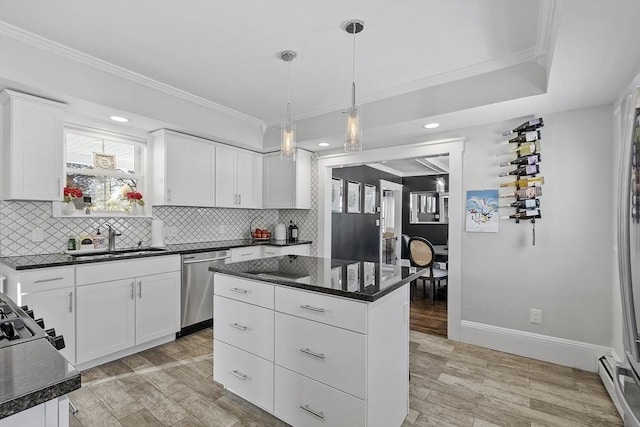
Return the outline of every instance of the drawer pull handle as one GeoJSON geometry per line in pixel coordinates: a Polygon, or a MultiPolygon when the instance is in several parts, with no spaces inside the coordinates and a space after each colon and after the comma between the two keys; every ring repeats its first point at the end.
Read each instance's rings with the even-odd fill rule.
{"type": "Polygon", "coordinates": [[[243,331],[245,331],[249,328],[246,326],[244,326],[237,323],[231,323],[230,326],[243,331]]]}
{"type": "Polygon", "coordinates": [[[236,370],[232,370],[234,371],[229,371],[229,373],[238,378],[244,381],[248,379],[247,375],[245,375],[241,373],[236,370]]]}
{"type": "Polygon", "coordinates": [[[242,294],[246,294],[248,291],[244,289],[236,288],[231,288],[230,291],[242,294]]]}
{"type": "Polygon", "coordinates": [[[325,312],[325,309],[323,308],[315,307],[308,305],[300,305],[300,308],[317,312],[325,312]]]}
{"type": "Polygon", "coordinates": [[[310,355],[320,359],[325,359],[325,357],[324,353],[318,353],[313,351],[308,348],[300,348],[299,351],[310,355]]]}
{"type": "Polygon", "coordinates": [[[307,404],[305,405],[299,405],[300,408],[306,411],[319,418],[324,419],[325,417],[322,411],[318,411],[313,409],[307,404]]]}
{"type": "Polygon", "coordinates": [[[34,283],[42,283],[54,281],[62,280],[65,278],[63,277],[53,277],[55,278],[43,279],[35,280],[34,283]]]}

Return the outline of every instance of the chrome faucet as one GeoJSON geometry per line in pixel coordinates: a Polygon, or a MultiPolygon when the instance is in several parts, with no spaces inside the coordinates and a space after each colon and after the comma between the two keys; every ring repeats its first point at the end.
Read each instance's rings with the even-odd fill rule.
{"type": "Polygon", "coordinates": [[[114,251],[115,249],[115,241],[116,236],[120,236],[122,234],[118,232],[108,223],[104,225],[108,228],[108,251],[114,251]]]}

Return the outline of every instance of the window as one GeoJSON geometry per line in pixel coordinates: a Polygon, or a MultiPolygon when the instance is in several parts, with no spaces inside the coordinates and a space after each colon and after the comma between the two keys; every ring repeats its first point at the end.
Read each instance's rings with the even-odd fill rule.
{"type": "MultiPolygon", "coordinates": [[[[91,196],[91,210],[98,212],[128,212],[132,205],[126,196],[129,192],[143,192],[143,162],[145,150],[145,141],[138,138],[87,128],[75,127],[65,127],[66,176],[66,187],[82,189],[83,196],[91,196]]],[[[80,207],[76,201],[76,207],[84,208],[84,202],[80,207]]]]}

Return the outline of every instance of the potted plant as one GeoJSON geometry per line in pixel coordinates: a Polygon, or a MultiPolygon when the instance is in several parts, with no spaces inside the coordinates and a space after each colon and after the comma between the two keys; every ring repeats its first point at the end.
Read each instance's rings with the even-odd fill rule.
{"type": "Polygon", "coordinates": [[[143,200],[143,196],[140,192],[134,191],[126,193],[126,197],[130,204],[131,209],[130,210],[131,215],[138,215],[138,206],[143,207],[145,204],[143,200]]]}
{"type": "Polygon", "coordinates": [[[65,187],[63,191],[64,198],[63,199],[64,204],[63,209],[63,213],[66,215],[72,215],[75,213],[76,209],[74,202],[74,199],[83,197],[83,193],[81,189],[77,188],[65,187]]]}

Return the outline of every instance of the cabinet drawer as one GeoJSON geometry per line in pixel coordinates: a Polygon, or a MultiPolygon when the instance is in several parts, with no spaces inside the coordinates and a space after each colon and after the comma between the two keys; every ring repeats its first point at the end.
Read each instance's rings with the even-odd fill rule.
{"type": "Polygon", "coordinates": [[[308,244],[302,244],[300,245],[295,245],[284,247],[282,250],[282,254],[285,255],[303,255],[308,256],[310,253],[310,245],[308,244]]]}
{"type": "Polygon", "coordinates": [[[62,268],[55,268],[39,269],[26,272],[19,272],[19,278],[20,288],[18,289],[18,293],[24,293],[55,289],[66,287],[74,285],[74,267],[64,267],[62,268]]]}
{"type": "Polygon", "coordinates": [[[263,251],[262,256],[264,258],[280,256],[282,253],[282,249],[281,247],[273,246],[264,246],[262,247],[263,251]]]}
{"type": "Polygon", "coordinates": [[[275,363],[296,372],[353,395],[363,399],[366,399],[366,335],[299,318],[276,312],[275,319],[275,363]]]}
{"type": "Polygon", "coordinates": [[[278,311],[339,327],[362,333],[366,333],[367,320],[367,307],[366,303],[329,296],[283,287],[276,287],[275,292],[275,309],[278,311]]]}
{"type": "Polygon", "coordinates": [[[214,317],[215,337],[219,340],[266,359],[273,361],[274,319],[274,311],[216,295],[214,299],[214,317]]]}
{"type": "Polygon", "coordinates": [[[110,261],[84,265],[80,265],[76,267],[77,279],[77,284],[82,285],[92,283],[97,283],[135,277],[178,271],[180,271],[180,255],[170,255],[168,256],[155,256],[151,257],[118,261],[110,261]]]}
{"type": "Polygon", "coordinates": [[[247,246],[249,247],[231,248],[231,256],[229,262],[236,262],[252,260],[261,258],[262,250],[260,246],[247,246]]]}
{"type": "Polygon", "coordinates": [[[214,339],[214,365],[213,376],[214,380],[222,384],[229,390],[241,397],[271,413],[273,412],[273,363],[228,345],[216,339],[214,339]]]}
{"type": "Polygon", "coordinates": [[[317,427],[342,427],[346,426],[355,427],[364,427],[366,418],[366,407],[364,401],[318,382],[275,365],[275,416],[294,426],[317,427]]]}
{"type": "Polygon", "coordinates": [[[214,294],[241,301],[261,306],[266,308],[273,309],[274,305],[274,286],[268,283],[255,281],[222,274],[216,273],[214,279],[214,294]]]}

